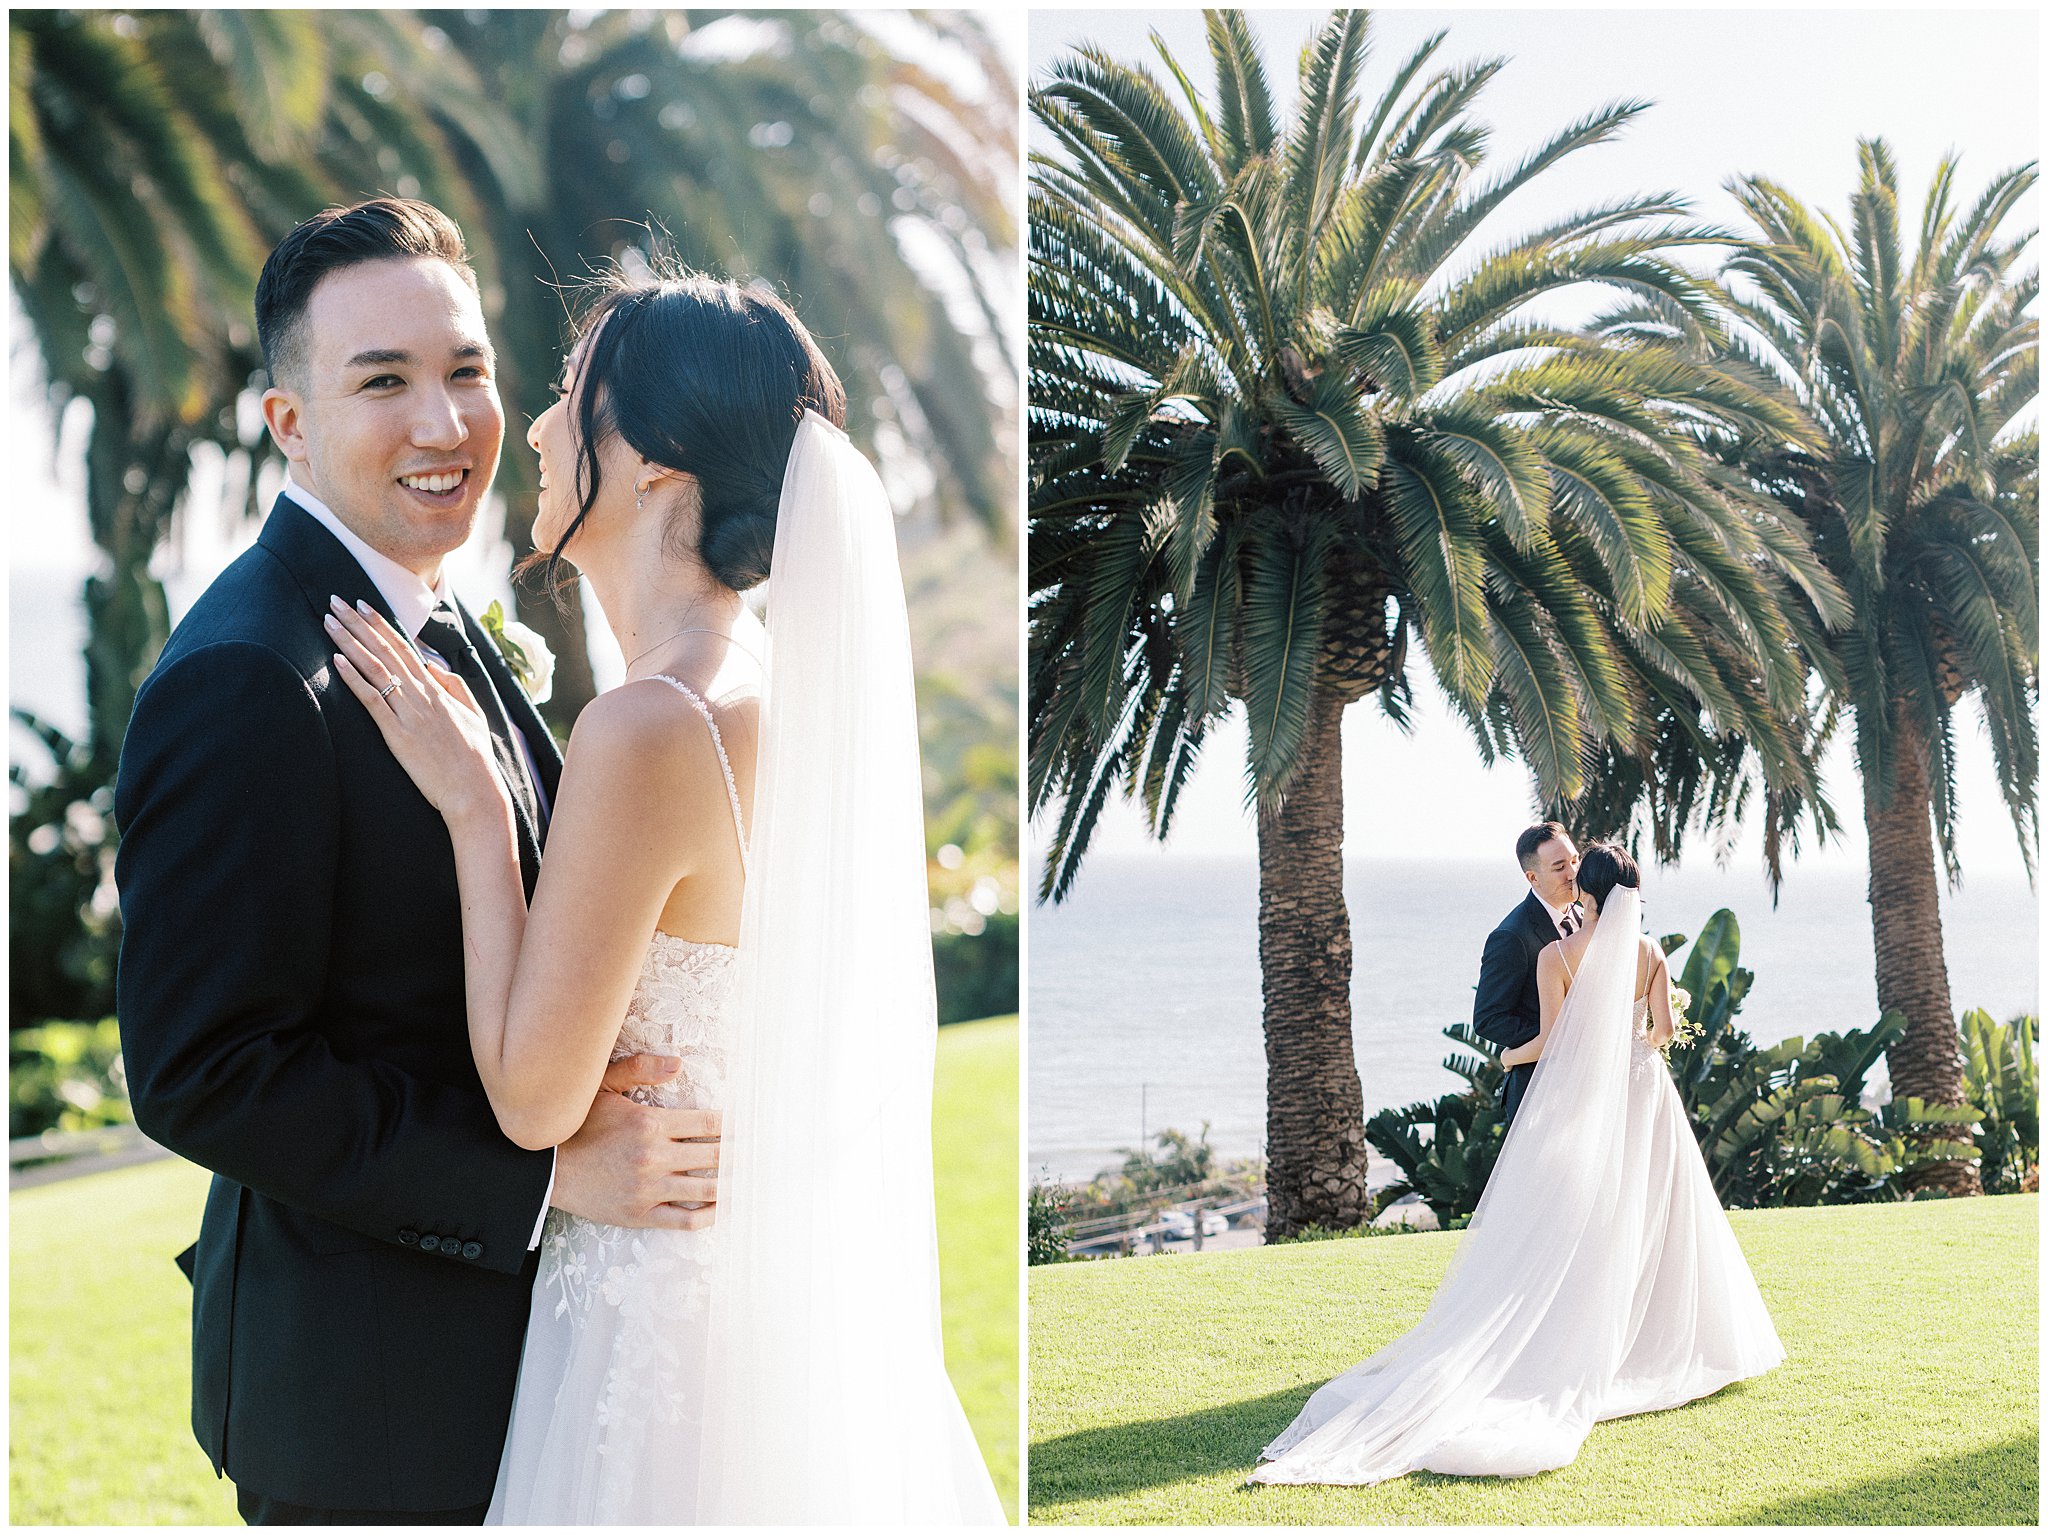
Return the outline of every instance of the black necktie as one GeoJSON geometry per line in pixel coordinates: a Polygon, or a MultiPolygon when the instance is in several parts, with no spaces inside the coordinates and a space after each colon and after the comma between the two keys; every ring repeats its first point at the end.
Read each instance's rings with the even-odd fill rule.
{"type": "Polygon", "coordinates": [[[1560,919],[1559,927],[1561,936],[1568,937],[1576,930],[1576,923],[1570,908],[1566,908],[1560,919]]]}
{"type": "Polygon", "coordinates": [[[436,608],[417,634],[417,642],[439,654],[447,668],[463,680],[485,714],[494,741],[500,769],[536,838],[542,826],[538,799],[523,762],[509,717],[490,679],[453,610],[444,604],[436,608]]]}

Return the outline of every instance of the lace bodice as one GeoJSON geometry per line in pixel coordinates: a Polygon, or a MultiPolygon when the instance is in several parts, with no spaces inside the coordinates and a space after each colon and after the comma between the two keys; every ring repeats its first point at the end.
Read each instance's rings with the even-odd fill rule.
{"type": "Polygon", "coordinates": [[[725,1031],[737,951],[726,945],[695,942],[656,931],[652,939],[611,1057],[614,1061],[642,1051],[680,1055],[683,1065],[676,1078],[658,1087],[636,1088],[628,1095],[639,1101],[673,1107],[710,1108],[722,1104],[725,1082],[725,1031]]]}

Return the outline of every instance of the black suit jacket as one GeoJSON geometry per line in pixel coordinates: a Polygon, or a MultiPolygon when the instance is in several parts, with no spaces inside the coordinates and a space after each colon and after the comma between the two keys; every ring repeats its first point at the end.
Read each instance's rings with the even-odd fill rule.
{"type": "MultiPolygon", "coordinates": [[[[1474,1031],[1506,1049],[1532,1041],[1541,1029],[1540,997],[1537,982],[1537,962],[1544,947],[1558,940],[1558,932],[1541,900],[1532,892],[1488,935],[1474,1001],[1474,1031]]],[[[1503,1099],[1504,1123],[1511,1122],[1535,1068],[1532,1063],[1510,1069],[1503,1099]]]]}
{"type": "MultiPolygon", "coordinates": [[[[330,593],[388,610],[370,578],[326,528],[280,497],[256,546],[218,577],[179,626],[140,692],[125,741],[116,794],[124,933],[117,984],[121,1035],[136,1122],[151,1138],[216,1173],[193,1258],[193,1430],[218,1471],[269,1497],[326,1508],[426,1510],[477,1504],[490,1497],[507,1422],[536,1264],[527,1247],[551,1177],[551,1153],[523,1151],[500,1133],[474,1067],[466,1033],[461,915],[446,826],[390,754],[364,708],[329,669],[333,648],[321,626],[330,593]]],[[[479,627],[464,615],[474,642],[553,799],[560,768],[552,739],[479,627]]],[[[521,823],[529,886],[538,865],[538,832],[521,823]]]]}

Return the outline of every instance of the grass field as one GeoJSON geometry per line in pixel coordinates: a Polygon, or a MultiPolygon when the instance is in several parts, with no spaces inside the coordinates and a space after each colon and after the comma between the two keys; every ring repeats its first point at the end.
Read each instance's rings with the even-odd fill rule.
{"type": "Polygon", "coordinates": [[[1731,1219],[1790,1357],[1774,1372],[1678,1410],[1598,1424],[1574,1465],[1535,1478],[1467,1480],[1421,1474],[1366,1488],[1240,1486],[1262,1446],[1287,1424],[1317,1385],[1389,1342],[1419,1318],[1456,1245],[1454,1233],[1044,1267],[1030,1271],[1030,1518],[1034,1524],[2037,1524],[2039,1517],[2037,1195],[1987,1199],[1734,1213],[1731,1219]]]}
{"type": "MultiPolygon", "coordinates": [[[[217,1479],[188,1431],[190,1287],[169,1260],[196,1235],[208,1175],[181,1161],[165,1161],[25,1191],[11,1197],[11,1332],[10,1519],[15,1524],[236,1524],[233,1487],[217,1479]]],[[[948,1027],[940,1036],[935,1128],[946,1349],[951,1372],[1007,1505],[1014,1515],[1017,1492],[1017,1028],[1014,1018],[948,1027]]]]}

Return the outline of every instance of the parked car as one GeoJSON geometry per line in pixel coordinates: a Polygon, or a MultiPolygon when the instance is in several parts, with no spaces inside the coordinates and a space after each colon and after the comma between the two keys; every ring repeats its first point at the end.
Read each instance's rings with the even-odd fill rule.
{"type": "MultiPolygon", "coordinates": [[[[1180,1240],[1193,1240],[1195,1232],[1194,1216],[1185,1210],[1167,1210],[1160,1213],[1159,1220],[1169,1235],[1180,1240]]],[[[1204,1237],[1221,1235],[1228,1231],[1229,1223],[1224,1216],[1214,1210],[1202,1212],[1201,1230],[1204,1237]]]]}

